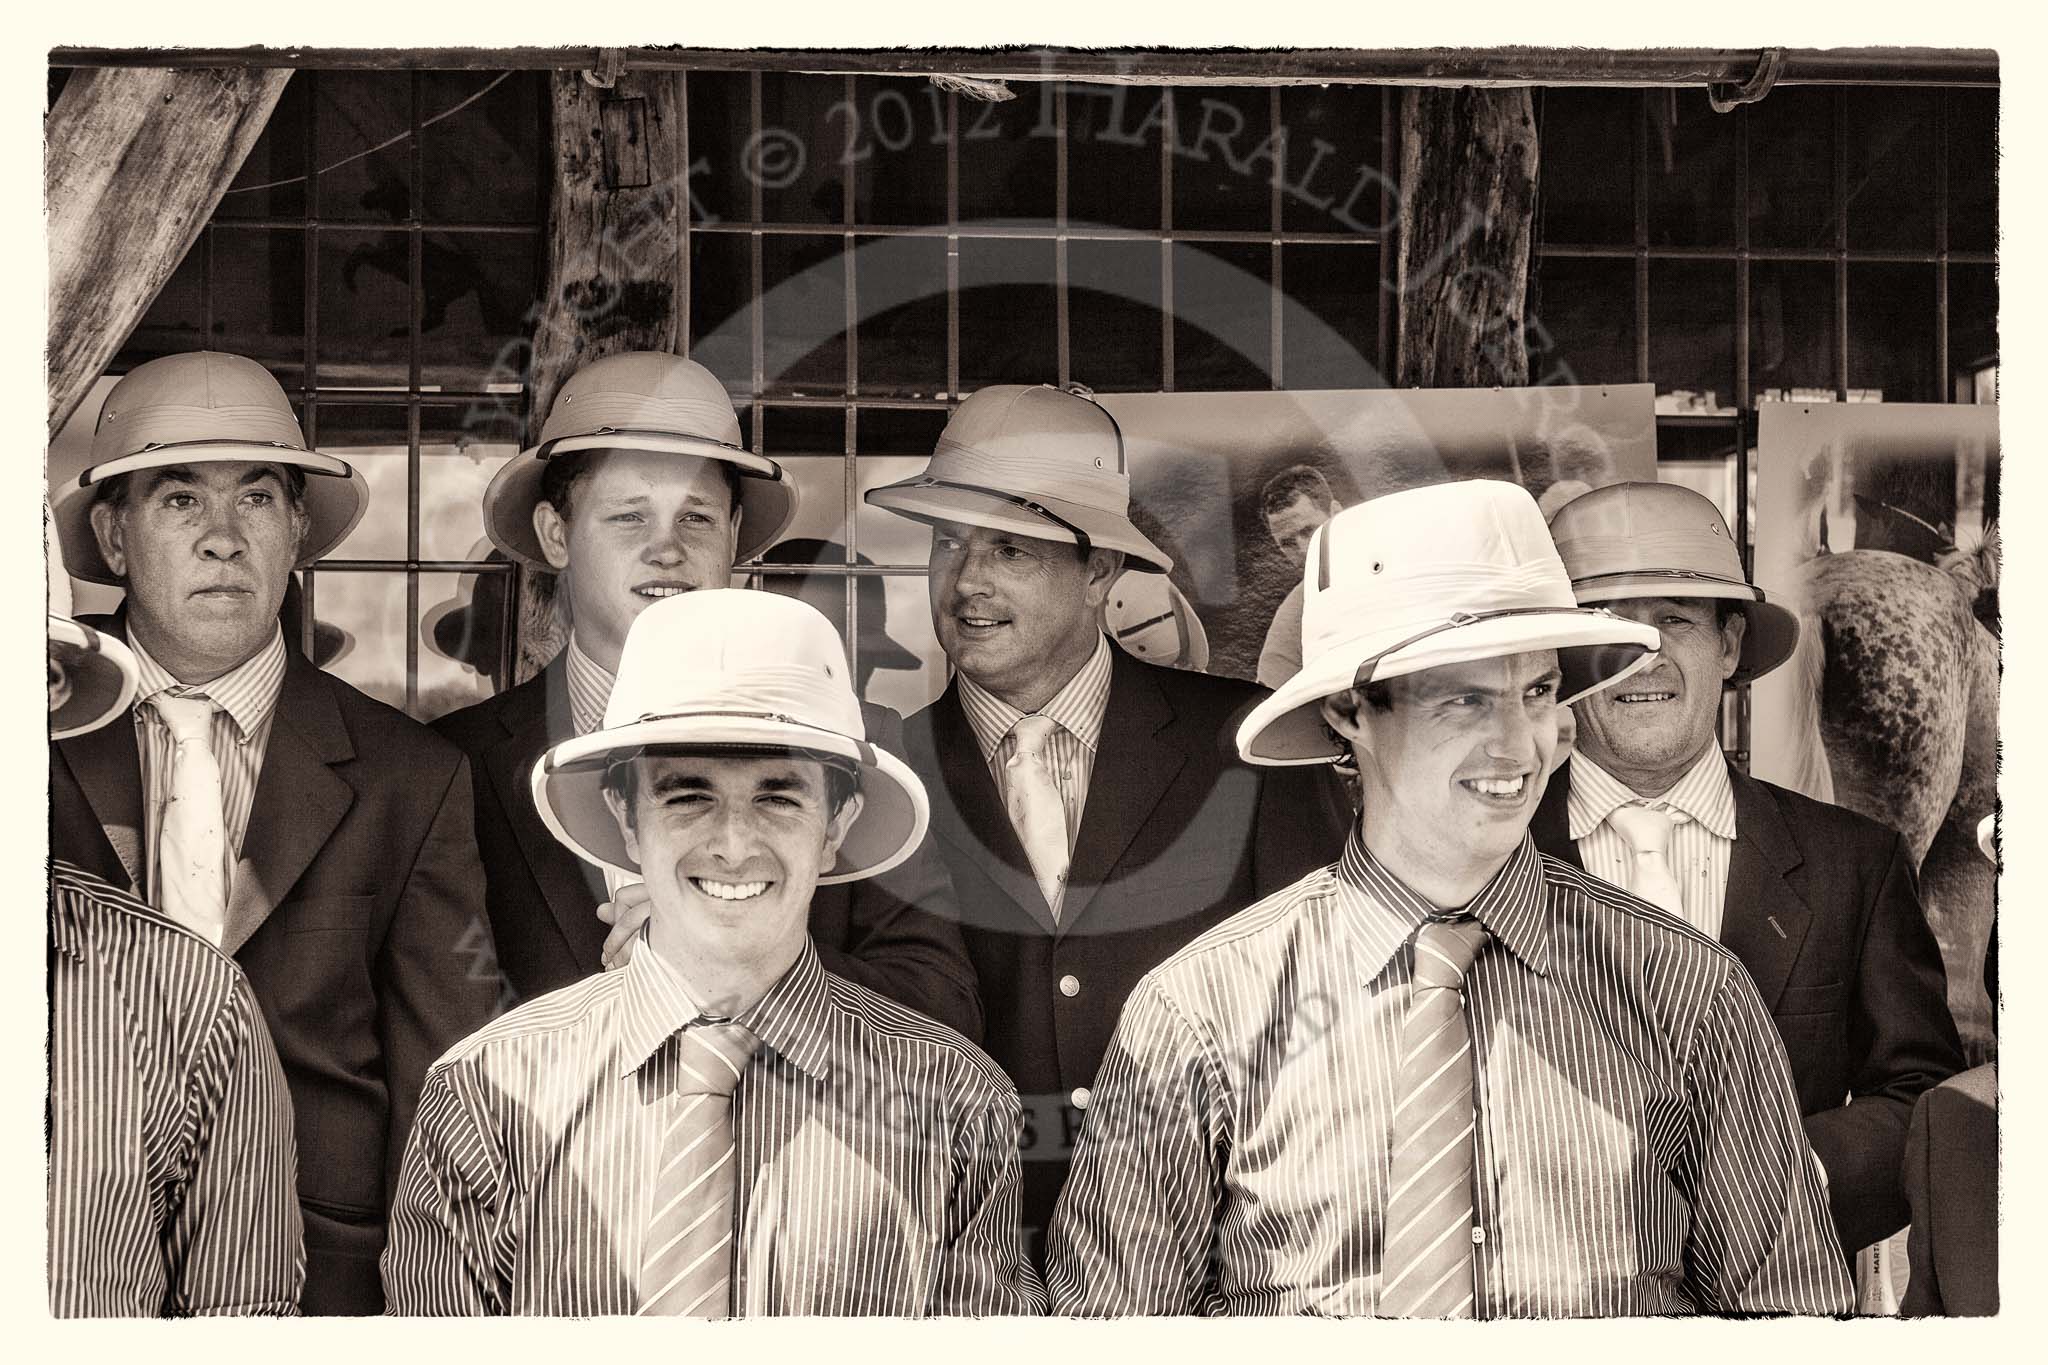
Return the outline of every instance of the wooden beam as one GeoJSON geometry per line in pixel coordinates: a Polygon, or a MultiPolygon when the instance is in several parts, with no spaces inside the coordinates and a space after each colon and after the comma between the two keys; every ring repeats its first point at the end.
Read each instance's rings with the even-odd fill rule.
{"type": "Polygon", "coordinates": [[[69,79],[45,122],[45,198],[48,241],[48,430],[54,438],[96,377],[105,369],[191,246],[262,130],[291,72],[271,69],[108,69],[77,72],[69,79]]]}
{"type": "Polygon", "coordinates": [[[1404,387],[1480,387],[1527,384],[1529,363],[1523,334],[1538,168],[1538,149],[1532,97],[1526,90],[1407,90],[1402,96],[1396,383],[1404,387]]]}
{"type": "MultiPolygon", "coordinates": [[[[685,324],[682,249],[687,193],[681,80],[673,71],[630,71],[619,74],[610,88],[601,88],[572,70],[551,76],[554,179],[550,199],[547,262],[529,369],[533,439],[567,376],[597,358],[629,350],[679,351],[685,324]]],[[[522,681],[544,667],[567,639],[564,613],[556,608],[554,575],[522,570],[514,681],[522,681]]]]}

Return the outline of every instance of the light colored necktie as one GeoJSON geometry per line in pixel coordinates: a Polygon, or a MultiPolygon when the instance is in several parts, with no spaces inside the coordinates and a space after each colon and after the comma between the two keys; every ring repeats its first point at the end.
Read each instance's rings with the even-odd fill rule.
{"type": "Polygon", "coordinates": [[[159,897],[164,912],[219,947],[223,940],[226,914],[225,831],[221,769],[211,746],[212,717],[218,707],[205,696],[156,696],[151,703],[174,737],[168,803],[164,812],[158,849],[159,897]]]}
{"type": "Polygon", "coordinates": [[[702,1023],[682,1031],[673,1038],[678,1079],[666,1103],[671,1106],[645,1239],[640,1280],[640,1314],[720,1318],[732,1315],[730,1271],[736,1185],[732,1095],[759,1041],[748,1029],[735,1023],[702,1023]]]}
{"type": "Polygon", "coordinates": [[[1608,819],[1627,844],[1632,855],[1628,888],[1633,895],[1658,906],[1677,918],[1685,919],[1681,889],[1668,858],[1674,824],[1689,817],[1639,805],[1623,805],[1610,812],[1608,819]]]}
{"type": "Polygon", "coordinates": [[[1052,770],[1048,744],[1058,725],[1051,717],[1031,714],[1020,719],[1010,732],[1014,746],[1005,767],[1005,798],[1008,815],[1027,856],[1036,882],[1056,921],[1059,914],[1070,863],[1065,806],[1052,770]]]}
{"type": "Polygon", "coordinates": [[[1428,921],[1417,931],[1410,1006],[1402,1027],[1402,1055],[1390,1142],[1390,1190],[1383,1227],[1378,1315],[1386,1317],[1462,1318],[1475,1316],[1475,1270],[1473,1173],[1475,1116],[1470,1033],[1462,992],[1465,975],[1490,934],[1477,920],[1428,921]]]}

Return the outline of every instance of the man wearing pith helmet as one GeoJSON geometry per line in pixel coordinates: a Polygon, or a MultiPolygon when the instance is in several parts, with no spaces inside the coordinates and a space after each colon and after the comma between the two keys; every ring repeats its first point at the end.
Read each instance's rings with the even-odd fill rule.
{"type": "MultiPolygon", "coordinates": [[[[548,837],[525,782],[533,763],[549,745],[599,728],[631,624],[653,603],[679,594],[729,586],[734,566],[775,543],[795,512],[796,487],[775,461],[744,449],[737,416],[721,382],[701,365],[678,356],[643,350],[598,359],[570,375],[553,402],[536,445],[508,462],[493,479],[485,498],[485,530],[499,550],[528,568],[558,573],[570,618],[569,643],[536,677],[436,723],[471,758],[476,821],[488,879],[488,902],[502,967],[520,998],[542,994],[602,969],[606,959],[605,880],[548,837]]],[[[823,891],[812,905],[812,931],[828,966],[974,1037],[982,1026],[973,980],[951,913],[951,887],[934,852],[925,848],[883,877],[823,891]]],[[[877,744],[896,747],[901,718],[872,706],[864,715],[877,744]]],[[[624,928],[645,908],[636,901],[624,928]]]]}
{"type": "Polygon", "coordinates": [[[1333,856],[1342,843],[1339,801],[1311,771],[1264,773],[1237,760],[1225,738],[1264,692],[1250,683],[1153,666],[1112,648],[1102,629],[1103,604],[1121,570],[1165,575],[1173,564],[1130,520],[1130,476],[1117,422],[1084,391],[1001,385],[972,394],[951,417],[921,475],[868,493],[868,502],[931,526],[929,593],[935,633],[955,672],[949,688],[906,724],[907,754],[933,797],[933,830],[952,873],[987,1018],[986,1045],[1025,1094],[1025,1224],[1035,1235],[1049,1219],[1104,1047],[1125,997],[1140,975],[1202,930],[1333,856]]]}
{"type": "Polygon", "coordinates": [[[131,370],[109,392],[93,437],[92,464],[56,500],[57,527],[73,574],[126,589],[126,602],[101,628],[125,641],[138,662],[137,698],[120,721],[54,745],[51,784],[53,854],[139,896],[234,958],[246,973],[280,1056],[295,1107],[307,1264],[303,1309],[310,1313],[375,1313],[382,1303],[376,1272],[388,1205],[421,1080],[432,1059],[491,1016],[497,1001],[464,758],[425,727],[323,672],[285,645],[278,616],[290,573],[337,545],[363,513],[364,484],[343,460],[308,448],[285,394],[262,366],[238,356],[201,352],[162,357],[131,370]]]}
{"type": "Polygon", "coordinates": [[[1306,1313],[1441,1318],[1846,1311],[1851,1289],[1770,1020],[1742,964],[1713,941],[1653,907],[1537,852],[1526,828],[1562,749],[1559,724],[1571,699],[1626,683],[1658,639],[1653,629],[1576,603],[1534,500],[1514,483],[1471,480],[1393,493],[1341,512],[1315,534],[1305,570],[1304,667],[1244,721],[1236,743],[1251,763],[1325,764],[1341,745],[1355,757],[1364,800],[1343,856],[1197,939],[1137,986],[1110,1047],[1048,1244],[1048,1284],[1056,1311],[1075,1313],[1306,1313]]]}
{"type": "Polygon", "coordinates": [[[1849,1254],[1886,1238],[1908,1219],[1900,1164],[1914,1103],[1922,1092],[1963,1068],[1959,1039],[1946,1004],[1942,961],[1917,896],[1915,869],[1901,836],[1867,818],[1748,777],[1727,762],[1716,734],[1724,688],[1760,677],[1791,657],[1800,630],[1796,616],[1745,579],[1738,549],[1712,501],[1682,486],[1624,482],[1584,494],[1560,508],[1550,526],[1578,600],[1658,629],[1662,646],[1656,663],[1623,685],[1580,701],[1575,755],[1551,785],[1533,828],[1540,848],[1667,909],[1734,952],[1754,979],[1789,1054],[1807,1134],[1826,1177],[1835,1225],[1849,1254]]]}
{"type": "Polygon", "coordinates": [[[654,604],[633,622],[601,728],[554,744],[530,772],[530,790],[550,834],[576,856],[617,876],[644,879],[652,914],[625,965],[526,1003],[453,1050],[429,1077],[383,1271],[398,1313],[694,1316],[1003,1314],[1042,1311],[1044,1296],[1022,1246],[1017,1210],[1017,1094],[994,1063],[954,1031],[827,970],[808,931],[814,890],[883,875],[922,843],[929,813],[922,787],[901,760],[868,742],[840,637],[812,606],[777,594],[714,588],[654,604]]]}

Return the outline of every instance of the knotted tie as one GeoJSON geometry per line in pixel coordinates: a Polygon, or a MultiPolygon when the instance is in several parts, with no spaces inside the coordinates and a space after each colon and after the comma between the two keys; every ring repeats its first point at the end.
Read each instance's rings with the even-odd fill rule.
{"type": "Polygon", "coordinates": [[[1012,727],[1013,748],[1005,768],[1005,797],[1008,814],[1028,858],[1035,879],[1056,921],[1059,915],[1070,862],[1065,806],[1052,770],[1048,746],[1058,722],[1045,715],[1027,715],[1012,727]]]}
{"type": "Polygon", "coordinates": [[[151,703],[173,736],[169,799],[163,817],[158,856],[161,907],[167,915],[220,946],[224,935],[226,909],[225,840],[222,775],[211,745],[212,716],[218,707],[203,695],[172,696],[160,693],[151,703]]]}
{"type": "Polygon", "coordinates": [[[746,1027],[731,1023],[701,1023],[681,1031],[674,1039],[678,1081],[667,1103],[672,1107],[653,1196],[641,1272],[639,1314],[716,1318],[731,1315],[730,1265],[736,1189],[731,1097],[759,1041],[746,1027]]]}
{"type": "Polygon", "coordinates": [[[1689,820],[1684,814],[1637,805],[1622,805],[1611,811],[1607,819],[1627,844],[1633,856],[1628,888],[1633,895],[1658,906],[1677,918],[1684,919],[1685,915],[1680,885],[1668,859],[1668,851],[1675,823],[1689,820]]]}
{"type": "Polygon", "coordinates": [[[1463,1011],[1462,985],[1466,974],[1489,934],[1476,920],[1426,921],[1416,934],[1411,1003],[1402,1029],[1402,1058],[1391,1137],[1391,1171],[1381,1263],[1380,1317],[1472,1317],[1475,1300],[1473,1225],[1474,1125],[1470,1030],[1463,1011]]]}

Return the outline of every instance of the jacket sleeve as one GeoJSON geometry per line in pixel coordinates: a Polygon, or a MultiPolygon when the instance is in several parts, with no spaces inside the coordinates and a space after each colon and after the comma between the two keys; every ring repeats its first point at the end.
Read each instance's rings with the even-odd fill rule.
{"type": "Polygon", "coordinates": [[[1831,1211],[1845,1248],[1852,1253],[1889,1235],[1907,1222],[1909,1212],[1901,1177],[1907,1131],[1915,1102],[1922,1093],[1963,1069],[1961,1044],[1947,1004],[1944,971],[1939,948],[1925,917],[1903,840],[1893,834],[1874,898],[1868,907],[1862,944],[1848,1001],[1847,1040],[1850,1079],[1850,1102],[1806,1117],[1806,1134],[1828,1173],[1831,1211]]]}
{"type": "Polygon", "coordinates": [[[1254,899],[1262,898],[1290,885],[1313,870],[1336,862],[1341,857],[1354,817],[1350,796],[1333,765],[1262,768],[1254,853],[1254,899]]]}
{"type": "MultiPolygon", "coordinates": [[[[978,1044],[982,1039],[983,1019],[975,974],[962,937],[952,881],[929,833],[909,859],[883,875],[850,884],[846,944],[817,943],[822,964],[828,969],[937,1020],[978,1044]]],[[[884,707],[864,707],[872,743],[901,758],[903,751],[901,717],[884,707]]]]}
{"type": "Polygon", "coordinates": [[[390,1116],[387,1138],[386,1205],[394,1194],[420,1090],[429,1066],[452,1046],[484,1025],[499,1011],[502,982],[484,902],[484,877],[474,838],[472,792],[467,760],[457,755],[442,777],[431,823],[407,870],[393,920],[379,956],[379,1029],[385,1057],[390,1116]]]}

